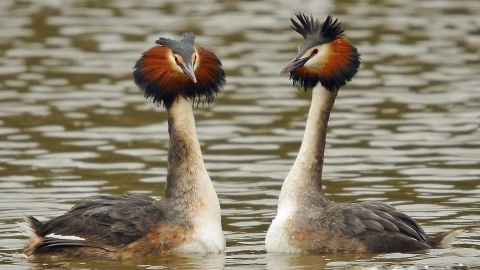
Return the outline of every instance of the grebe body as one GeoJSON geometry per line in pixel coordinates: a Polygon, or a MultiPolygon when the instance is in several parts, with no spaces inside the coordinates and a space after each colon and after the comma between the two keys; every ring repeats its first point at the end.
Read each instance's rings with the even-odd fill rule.
{"type": "Polygon", "coordinates": [[[177,253],[201,253],[222,252],[225,247],[225,239],[222,231],[220,209],[218,198],[204,163],[196,131],[192,107],[202,103],[210,103],[225,84],[225,75],[220,60],[212,53],[194,43],[194,34],[185,32],[181,41],[162,38],[156,41],[158,45],[145,52],[135,65],[133,74],[135,82],[144,92],[147,98],[152,98],[155,103],[166,108],[168,116],[169,135],[168,164],[164,199],[157,200],[144,195],[132,194],[117,196],[96,196],[90,197],[76,205],[68,212],[43,223],[32,216],[25,217],[27,224],[33,233],[33,237],[24,250],[24,255],[48,255],[113,260],[118,260],[172,252],[177,253]]]}
{"type": "Polygon", "coordinates": [[[326,198],[322,186],[322,174],[327,125],[339,89],[352,79],[360,66],[360,56],[355,48],[344,36],[340,24],[329,15],[323,24],[300,13],[296,15],[298,22],[292,19],[292,28],[304,37],[304,42],[300,45],[297,56],[281,70],[280,74],[289,73],[295,87],[305,91],[312,90],[312,100],[302,143],[296,159],[282,186],[279,198],[277,215],[268,229],[265,241],[267,252],[298,253],[366,253],[407,252],[447,246],[462,230],[458,229],[430,238],[415,220],[391,206],[381,202],[366,202],[334,203],[326,198]]]}

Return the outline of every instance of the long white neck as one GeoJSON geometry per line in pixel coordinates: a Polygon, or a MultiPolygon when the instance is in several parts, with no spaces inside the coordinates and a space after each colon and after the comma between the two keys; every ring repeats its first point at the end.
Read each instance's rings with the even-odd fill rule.
{"type": "Polygon", "coordinates": [[[194,231],[190,240],[177,248],[179,252],[218,252],[225,249],[225,239],[222,231],[220,206],[218,198],[205,166],[195,128],[195,122],[192,109],[192,103],[181,97],[168,108],[168,122],[170,139],[169,143],[168,158],[167,181],[165,192],[165,197],[170,203],[169,213],[173,214],[176,219],[190,225],[194,231]]]}
{"type": "Polygon", "coordinates": [[[218,198],[204,163],[195,127],[195,121],[193,115],[192,104],[181,96],[168,110],[168,122],[170,139],[169,143],[168,158],[167,181],[165,192],[165,197],[177,201],[183,205],[193,208],[186,211],[199,210],[197,207],[212,207],[212,210],[216,210],[220,213],[218,198]]]}
{"type": "Polygon", "coordinates": [[[336,98],[338,91],[330,92],[320,85],[313,89],[312,96],[312,100],[305,129],[303,140],[296,160],[285,180],[282,187],[279,200],[278,211],[280,212],[284,208],[302,209],[314,205],[323,205],[328,202],[323,192],[322,183],[322,171],[328,120],[336,98]]]}

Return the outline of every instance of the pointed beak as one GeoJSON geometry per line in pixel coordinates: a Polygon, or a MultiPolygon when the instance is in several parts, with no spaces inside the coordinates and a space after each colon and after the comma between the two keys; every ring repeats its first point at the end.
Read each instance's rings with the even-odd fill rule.
{"type": "Polygon", "coordinates": [[[286,74],[303,66],[311,57],[307,57],[301,58],[295,57],[292,61],[285,66],[279,73],[279,75],[283,75],[286,74]]]}
{"type": "Polygon", "coordinates": [[[192,63],[186,63],[186,65],[180,65],[181,68],[186,75],[190,77],[193,82],[196,83],[197,81],[194,71],[194,68],[192,63]]]}

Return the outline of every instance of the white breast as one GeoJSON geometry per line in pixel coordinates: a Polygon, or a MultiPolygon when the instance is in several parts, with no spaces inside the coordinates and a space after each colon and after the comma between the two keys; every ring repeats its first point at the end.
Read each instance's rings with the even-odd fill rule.
{"type": "Polygon", "coordinates": [[[286,227],[287,221],[292,218],[293,211],[293,207],[283,207],[278,210],[276,218],[272,222],[267,232],[265,241],[266,247],[267,252],[290,253],[299,253],[302,251],[298,248],[294,247],[290,245],[289,241],[289,237],[288,228],[286,227]]]}
{"type": "MultiPolygon", "coordinates": [[[[186,242],[176,248],[175,248],[174,252],[183,253],[219,253],[225,249],[225,240],[220,222],[215,219],[206,220],[204,218],[201,222],[202,224],[196,223],[194,234],[190,236],[186,242]]],[[[196,220],[197,223],[200,220],[196,220]]]]}

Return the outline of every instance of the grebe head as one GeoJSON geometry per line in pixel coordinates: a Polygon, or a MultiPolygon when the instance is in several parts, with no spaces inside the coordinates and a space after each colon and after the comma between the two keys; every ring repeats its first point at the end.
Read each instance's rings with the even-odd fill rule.
{"type": "MultiPolygon", "coordinates": [[[[195,36],[191,33],[185,33],[182,40],[178,41],[162,37],[159,38],[156,42],[156,44],[169,47],[171,50],[176,66],[180,67],[181,71],[191,78],[191,80],[196,84],[197,80],[194,73],[194,66],[197,57],[194,46],[194,42],[195,36]]],[[[175,69],[175,65],[171,67],[175,69]]]]}
{"type": "Polygon", "coordinates": [[[296,57],[279,72],[280,75],[290,73],[290,78],[298,89],[303,89],[306,91],[313,88],[320,82],[323,87],[332,92],[337,90],[351,80],[357,72],[360,65],[360,56],[356,49],[344,36],[344,35],[337,18],[333,21],[332,16],[328,15],[323,25],[317,20],[313,20],[313,16],[308,17],[302,13],[295,14],[299,22],[297,22],[291,17],[292,28],[304,37],[304,41],[300,46],[296,57]]]}
{"type": "Polygon", "coordinates": [[[192,100],[195,104],[212,102],[216,94],[221,91],[226,82],[225,75],[221,62],[214,54],[195,44],[195,36],[191,33],[184,33],[182,40],[178,41],[162,37],[155,41],[158,45],[143,53],[142,57],[136,62],[133,74],[135,83],[144,91],[146,98],[152,98],[154,103],[158,105],[162,104],[168,109],[174,101],[181,97],[192,100]]]}

